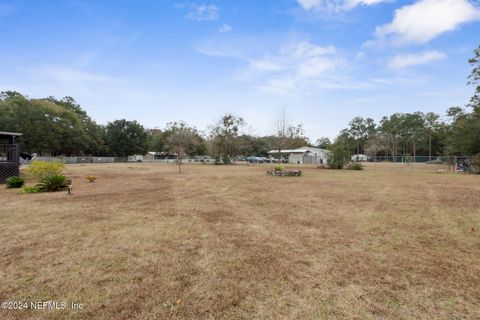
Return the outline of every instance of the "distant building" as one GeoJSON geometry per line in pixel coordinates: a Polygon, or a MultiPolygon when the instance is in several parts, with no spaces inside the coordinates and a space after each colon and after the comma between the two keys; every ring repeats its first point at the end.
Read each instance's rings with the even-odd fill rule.
{"type": "Polygon", "coordinates": [[[130,162],[143,162],[144,160],[144,156],[142,155],[131,155],[133,156],[128,156],[127,161],[130,162]]]}
{"type": "MultiPolygon", "coordinates": [[[[325,149],[310,147],[302,147],[297,149],[293,149],[281,150],[280,154],[288,159],[288,163],[303,164],[326,164],[331,152],[325,149]]],[[[272,150],[267,153],[272,157],[278,157],[279,151],[277,150],[272,150]]]]}
{"type": "Polygon", "coordinates": [[[146,154],[144,155],[144,159],[145,161],[149,161],[163,159],[163,153],[161,152],[154,152],[150,151],[146,154]]]}
{"type": "Polygon", "coordinates": [[[368,161],[369,157],[367,155],[363,154],[356,154],[351,156],[351,161],[368,161]]]}

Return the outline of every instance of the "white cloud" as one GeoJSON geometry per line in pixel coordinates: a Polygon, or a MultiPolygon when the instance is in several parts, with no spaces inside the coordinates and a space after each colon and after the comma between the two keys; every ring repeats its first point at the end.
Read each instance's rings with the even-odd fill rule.
{"type": "Polygon", "coordinates": [[[389,61],[388,66],[392,68],[403,68],[411,66],[419,65],[434,61],[440,60],[446,57],[444,53],[436,51],[423,51],[423,52],[407,54],[400,54],[396,55],[389,61]]]}
{"type": "Polygon", "coordinates": [[[368,6],[386,2],[391,2],[395,0],[297,0],[300,5],[306,10],[311,10],[325,12],[333,12],[346,11],[351,10],[358,6],[368,6]]]}
{"type": "Polygon", "coordinates": [[[379,40],[389,40],[398,45],[414,43],[425,43],[437,37],[443,33],[454,30],[463,24],[475,21],[480,20],[480,9],[468,0],[420,0],[411,5],[407,5],[395,11],[394,19],[391,23],[377,27],[375,34],[379,40]]]}
{"type": "Polygon", "coordinates": [[[392,1],[382,0],[351,0],[346,2],[349,3],[352,5],[371,5],[378,4],[384,2],[390,2],[392,1]]]}
{"type": "Polygon", "coordinates": [[[281,65],[267,58],[268,59],[251,60],[250,63],[250,67],[255,70],[269,72],[273,72],[282,70],[283,68],[281,65]]]}
{"type": "Polygon", "coordinates": [[[345,1],[345,7],[351,9],[352,9],[357,6],[367,6],[374,5],[382,3],[391,2],[395,1],[393,0],[349,0],[345,1]]]}
{"type": "Polygon", "coordinates": [[[201,41],[193,44],[194,50],[204,55],[214,57],[230,57],[240,59],[245,59],[246,54],[240,49],[243,48],[236,45],[232,45],[228,43],[220,43],[215,39],[206,39],[208,40],[201,41]]]}
{"type": "Polygon", "coordinates": [[[346,67],[347,59],[337,52],[335,46],[320,46],[308,41],[299,41],[294,39],[286,43],[273,53],[266,54],[256,50],[241,51],[246,48],[244,43],[228,44],[208,41],[194,47],[197,52],[214,57],[235,58],[243,61],[247,64],[245,68],[238,70],[234,77],[238,81],[246,83],[262,91],[277,95],[299,96],[316,94],[323,89],[370,89],[373,85],[367,81],[355,81],[348,75],[349,71],[346,67]]]}
{"type": "Polygon", "coordinates": [[[231,31],[234,29],[231,26],[227,24],[224,24],[217,30],[221,33],[226,33],[231,31]]]}
{"type": "Polygon", "coordinates": [[[255,87],[267,92],[277,94],[301,94],[310,92],[320,88],[333,87],[337,81],[335,73],[345,65],[345,60],[336,56],[336,50],[334,46],[318,46],[307,41],[295,42],[284,45],[277,54],[256,58],[250,59],[248,68],[241,73],[239,79],[246,81],[251,81],[255,87]]]}
{"type": "Polygon", "coordinates": [[[216,6],[212,4],[203,4],[201,5],[192,5],[192,10],[188,13],[186,17],[189,19],[199,21],[213,21],[218,19],[219,17],[219,8],[216,6]]]}
{"type": "Polygon", "coordinates": [[[306,59],[323,55],[332,54],[336,54],[336,48],[332,45],[325,47],[317,46],[308,42],[302,42],[287,46],[282,49],[283,54],[290,54],[294,57],[300,59],[306,59]]]}
{"type": "Polygon", "coordinates": [[[356,55],[356,59],[359,60],[364,59],[366,57],[366,53],[362,51],[358,52],[356,55]]]}
{"type": "Polygon", "coordinates": [[[297,0],[300,5],[306,10],[310,10],[313,9],[322,5],[324,5],[324,1],[322,0],[297,0]]]}
{"type": "Polygon", "coordinates": [[[119,81],[116,78],[102,74],[94,73],[74,68],[59,66],[44,66],[40,67],[26,70],[30,75],[50,79],[57,82],[65,84],[84,83],[95,83],[106,82],[119,81]]]}
{"type": "Polygon", "coordinates": [[[213,57],[226,57],[249,61],[251,57],[256,57],[267,52],[270,47],[269,44],[270,37],[260,37],[256,35],[242,35],[238,34],[227,37],[217,34],[210,37],[195,41],[192,42],[193,49],[199,53],[213,57]]]}

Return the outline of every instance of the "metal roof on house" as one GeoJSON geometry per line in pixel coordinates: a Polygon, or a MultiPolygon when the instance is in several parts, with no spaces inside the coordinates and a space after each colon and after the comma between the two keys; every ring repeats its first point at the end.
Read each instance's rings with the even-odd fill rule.
{"type": "MultiPolygon", "coordinates": [[[[288,149],[284,149],[283,151],[283,148],[280,152],[281,153],[294,153],[298,152],[298,150],[288,149]]],[[[267,153],[279,153],[279,151],[280,150],[272,150],[267,153]]],[[[306,151],[301,151],[301,153],[303,153],[306,151]]]]}
{"type": "MultiPolygon", "coordinates": [[[[323,153],[328,153],[329,151],[325,149],[318,148],[312,147],[300,147],[302,148],[293,149],[289,149],[281,150],[280,152],[281,154],[300,153],[312,152],[323,153]]],[[[278,155],[279,151],[277,150],[272,150],[267,153],[275,154],[276,152],[278,155]]]]}
{"type": "Polygon", "coordinates": [[[20,133],[10,132],[6,132],[0,131],[0,136],[21,136],[24,134],[20,133]]]}

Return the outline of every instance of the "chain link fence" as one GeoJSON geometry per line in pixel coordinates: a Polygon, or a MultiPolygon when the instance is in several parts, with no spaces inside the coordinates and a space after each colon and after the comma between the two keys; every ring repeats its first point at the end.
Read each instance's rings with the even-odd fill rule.
{"type": "MultiPolygon", "coordinates": [[[[410,172],[414,171],[423,172],[452,172],[464,172],[466,173],[475,171],[472,165],[475,156],[437,156],[433,157],[425,156],[378,156],[365,158],[360,161],[355,161],[362,163],[367,170],[387,171],[410,172]]],[[[137,162],[150,163],[177,163],[178,159],[144,159],[140,160],[136,158],[122,157],[98,157],[92,156],[70,157],[56,157],[38,156],[32,161],[61,162],[67,164],[90,164],[113,163],[133,163],[137,162]]],[[[208,157],[197,157],[182,159],[182,163],[214,163],[215,159],[208,157]]],[[[242,161],[236,161],[237,164],[245,163],[242,161]]],[[[302,164],[298,166],[307,166],[310,164],[302,164]]],[[[28,161],[23,163],[28,165],[28,161]]]]}
{"type": "Polygon", "coordinates": [[[409,156],[379,156],[375,157],[369,157],[367,160],[361,161],[366,167],[378,170],[416,171],[435,172],[473,172],[474,170],[472,164],[474,160],[474,156],[415,156],[417,157],[409,156]]]}
{"type": "MultiPolygon", "coordinates": [[[[174,158],[156,159],[144,159],[124,157],[98,157],[92,156],[70,157],[62,157],[40,156],[36,156],[33,161],[60,162],[66,164],[90,164],[109,163],[134,163],[138,162],[151,163],[176,163],[178,160],[174,158]]],[[[182,163],[203,163],[214,162],[214,158],[199,157],[201,158],[188,158],[182,159],[182,163]]],[[[28,164],[28,162],[24,162],[24,164],[28,164]]]]}

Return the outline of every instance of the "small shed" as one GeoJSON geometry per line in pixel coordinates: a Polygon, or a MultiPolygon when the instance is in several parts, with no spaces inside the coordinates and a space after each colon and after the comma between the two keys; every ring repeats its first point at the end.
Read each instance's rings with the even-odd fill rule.
{"type": "Polygon", "coordinates": [[[14,176],[18,176],[20,174],[19,170],[20,164],[20,146],[16,143],[16,139],[22,135],[21,133],[9,132],[0,132],[0,183],[4,183],[7,178],[14,176]]]}
{"type": "MultiPolygon", "coordinates": [[[[280,150],[280,154],[288,156],[288,163],[305,164],[326,164],[328,159],[330,155],[330,151],[324,149],[305,146],[297,149],[280,150]]],[[[272,150],[268,152],[270,157],[274,157],[279,154],[279,150],[272,150]]]]}

